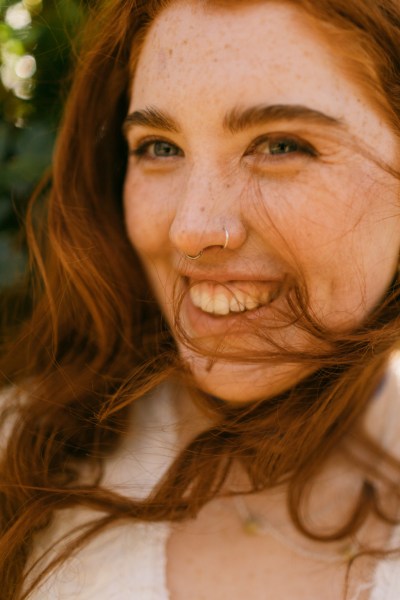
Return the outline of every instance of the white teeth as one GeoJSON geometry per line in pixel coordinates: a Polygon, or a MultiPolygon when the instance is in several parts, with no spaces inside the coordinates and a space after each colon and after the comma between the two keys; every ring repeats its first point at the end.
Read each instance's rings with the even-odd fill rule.
{"type": "Polygon", "coordinates": [[[245,306],[247,310],[251,310],[259,306],[259,303],[252,298],[248,297],[247,297],[245,301],[245,306]]]}
{"type": "Polygon", "coordinates": [[[238,313],[254,309],[269,302],[273,294],[272,290],[257,289],[255,285],[252,286],[250,294],[240,289],[232,281],[227,288],[222,285],[205,282],[195,284],[190,288],[189,293],[192,301],[195,306],[208,313],[223,316],[231,312],[238,313]]]}
{"type": "Polygon", "coordinates": [[[260,303],[262,304],[268,304],[273,294],[273,292],[271,291],[266,291],[268,292],[263,292],[260,296],[260,303]]]}
{"type": "Polygon", "coordinates": [[[243,291],[239,290],[237,290],[232,298],[238,307],[238,310],[233,312],[244,312],[246,309],[246,295],[243,291]]]}
{"type": "Polygon", "coordinates": [[[219,292],[214,295],[214,302],[213,311],[215,314],[224,315],[228,314],[230,310],[230,303],[229,298],[227,298],[226,294],[219,292]]]}
{"type": "Polygon", "coordinates": [[[238,301],[237,297],[232,297],[230,301],[230,311],[233,312],[241,312],[245,311],[246,307],[238,301]]]}
{"type": "Polygon", "coordinates": [[[194,305],[200,308],[201,306],[201,298],[202,294],[201,287],[197,285],[197,286],[192,287],[190,290],[190,296],[194,305]]]}

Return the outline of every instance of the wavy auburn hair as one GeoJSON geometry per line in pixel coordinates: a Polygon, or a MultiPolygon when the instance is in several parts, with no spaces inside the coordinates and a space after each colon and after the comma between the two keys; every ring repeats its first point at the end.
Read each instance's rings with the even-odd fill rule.
{"type": "MultiPolygon", "coordinates": [[[[317,340],[330,340],[330,351],[322,356],[291,353],[290,360],[314,362],[314,374],[276,398],[242,407],[233,407],[216,399],[207,399],[218,417],[215,427],[198,435],[176,459],[149,499],[134,502],[101,486],[102,463],[125,431],[131,404],[163,381],[176,375],[179,361],[173,341],[149,289],[146,278],[125,232],[121,197],[128,152],[121,130],[128,106],[128,94],[137,58],[150,24],[169,2],[162,0],[110,0],[94,10],[89,20],[58,140],[50,182],[45,182],[33,199],[26,219],[32,271],[29,287],[33,302],[32,316],[9,336],[1,364],[3,386],[12,386],[3,414],[7,426],[0,468],[0,585],[2,600],[23,600],[39,580],[26,584],[26,566],[36,532],[48,526],[55,510],[81,505],[98,510],[103,516],[70,545],[58,561],[110,522],[124,517],[149,521],[184,519],[193,515],[221,489],[234,459],[241,461],[256,491],[287,482],[289,508],[293,521],[304,534],[315,539],[335,540],[356,533],[372,510],[383,520],[391,521],[380,509],[377,478],[384,479],[383,472],[367,479],[348,521],[336,532],[325,537],[308,530],[299,513],[306,486],[349,431],[354,432],[400,338],[399,287],[397,276],[381,303],[357,330],[340,336],[314,324],[302,310],[303,320],[317,340]],[[91,465],[92,481],[82,480],[83,466],[91,465]]],[[[400,130],[400,4],[393,0],[295,0],[324,27],[329,35],[341,38],[340,47],[347,66],[383,111],[397,134],[400,130]]],[[[359,443],[400,472],[399,464],[359,432],[359,443]]],[[[400,490],[388,480],[383,483],[397,496],[400,490]]],[[[232,2],[214,0],[228,10],[232,2]]]]}

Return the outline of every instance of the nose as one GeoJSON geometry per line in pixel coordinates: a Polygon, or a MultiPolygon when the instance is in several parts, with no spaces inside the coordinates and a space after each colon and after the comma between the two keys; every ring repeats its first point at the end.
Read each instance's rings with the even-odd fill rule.
{"type": "Polygon", "coordinates": [[[172,245],[182,253],[189,257],[197,257],[206,251],[211,253],[215,249],[226,248],[230,250],[235,250],[241,247],[245,241],[247,236],[246,228],[242,217],[241,194],[234,190],[234,186],[217,175],[212,176],[199,172],[193,173],[182,190],[177,200],[175,212],[170,226],[169,235],[172,245]]]}

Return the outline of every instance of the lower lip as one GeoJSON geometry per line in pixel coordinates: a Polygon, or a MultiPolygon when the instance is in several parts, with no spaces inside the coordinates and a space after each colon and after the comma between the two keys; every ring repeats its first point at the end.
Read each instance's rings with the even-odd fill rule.
{"type": "Polygon", "coordinates": [[[187,286],[185,286],[186,292],[181,305],[181,309],[182,323],[185,328],[189,329],[188,333],[195,336],[224,335],[234,333],[248,332],[250,326],[255,320],[271,316],[271,305],[264,305],[252,310],[239,313],[229,313],[226,315],[216,315],[208,313],[195,306],[190,297],[187,286]]]}

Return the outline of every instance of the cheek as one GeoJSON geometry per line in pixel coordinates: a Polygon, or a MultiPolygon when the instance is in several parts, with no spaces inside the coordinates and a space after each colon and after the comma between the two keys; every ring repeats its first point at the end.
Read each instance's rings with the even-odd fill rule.
{"type": "Polygon", "coordinates": [[[333,324],[349,315],[358,318],[370,310],[379,300],[389,285],[394,273],[400,241],[400,221],[395,209],[397,194],[372,175],[355,166],[351,169],[345,166],[323,176],[320,170],[319,177],[299,178],[291,185],[285,185],[285,193],[279,193],[279,184],[274,192],[269,185],[268,201],[270,209],[269,215],[282,239],[287,243],[288,251],[305,276],[312,307],[320,317],[331,320],[333,324]]]}
{"type": "Polygon", "coordinates": [[[319,166],[317,172],[311,170],[305,174],[301,174],[290,182],[277,182],[273,185],[267,181],[265,187],[261,190],[266,219],[269,224],[269,231],[276,231],[276,243],[282,247],[286,246],[291,261],[307,271],[312,270],[323,272],[323,266],[333,261],[337,253],[341,253],[346,245],[350,244],[365,209],[362,205],[365,200],[363,193],[359,194],[359,182],[355,183],[349,177],[348,168],[342,174],[340,169],[335,169],[335,173],[329,172],[324,174],[319,166]],[[340,187],[336,184],[340,180],[340,187]]]}
{"type": "Polygon", "coordinates": [[[139,178],[131,175],[128,173],[124,185],[123,198],[125,225],[129,239],[137,251],[142,254],[151,256],[159,253],[161,248],[165,249],[169,239],[170,217],[170,212],[166,198],[165,190],[159,185],[144,185],[139,178]]]}
{"type": "Polygon", "coordinates": [[[371,245],[370,233],[374,234],[377,240],[382,234],[380,221],[382,217],[382,197],[387,197],[387,190],[382,190],[380,184],[374,181],[369,173],[355,163],[351,169],[348,165],[327,166],[326,170],[319,169],[318,177],[309,176],[303,180],[299,179],[288,195],[289,199],[282,213],[278,217],[283,236],[285,232],[285,224],[290,223],[291,236],[287,238],[294,255],[303,257],[310,266],[314,264],[316,268],[328,264],[333,264],[346,257],[340,268],[351,268],[354,261],[362,258],[363,249],[371,245]]]}

